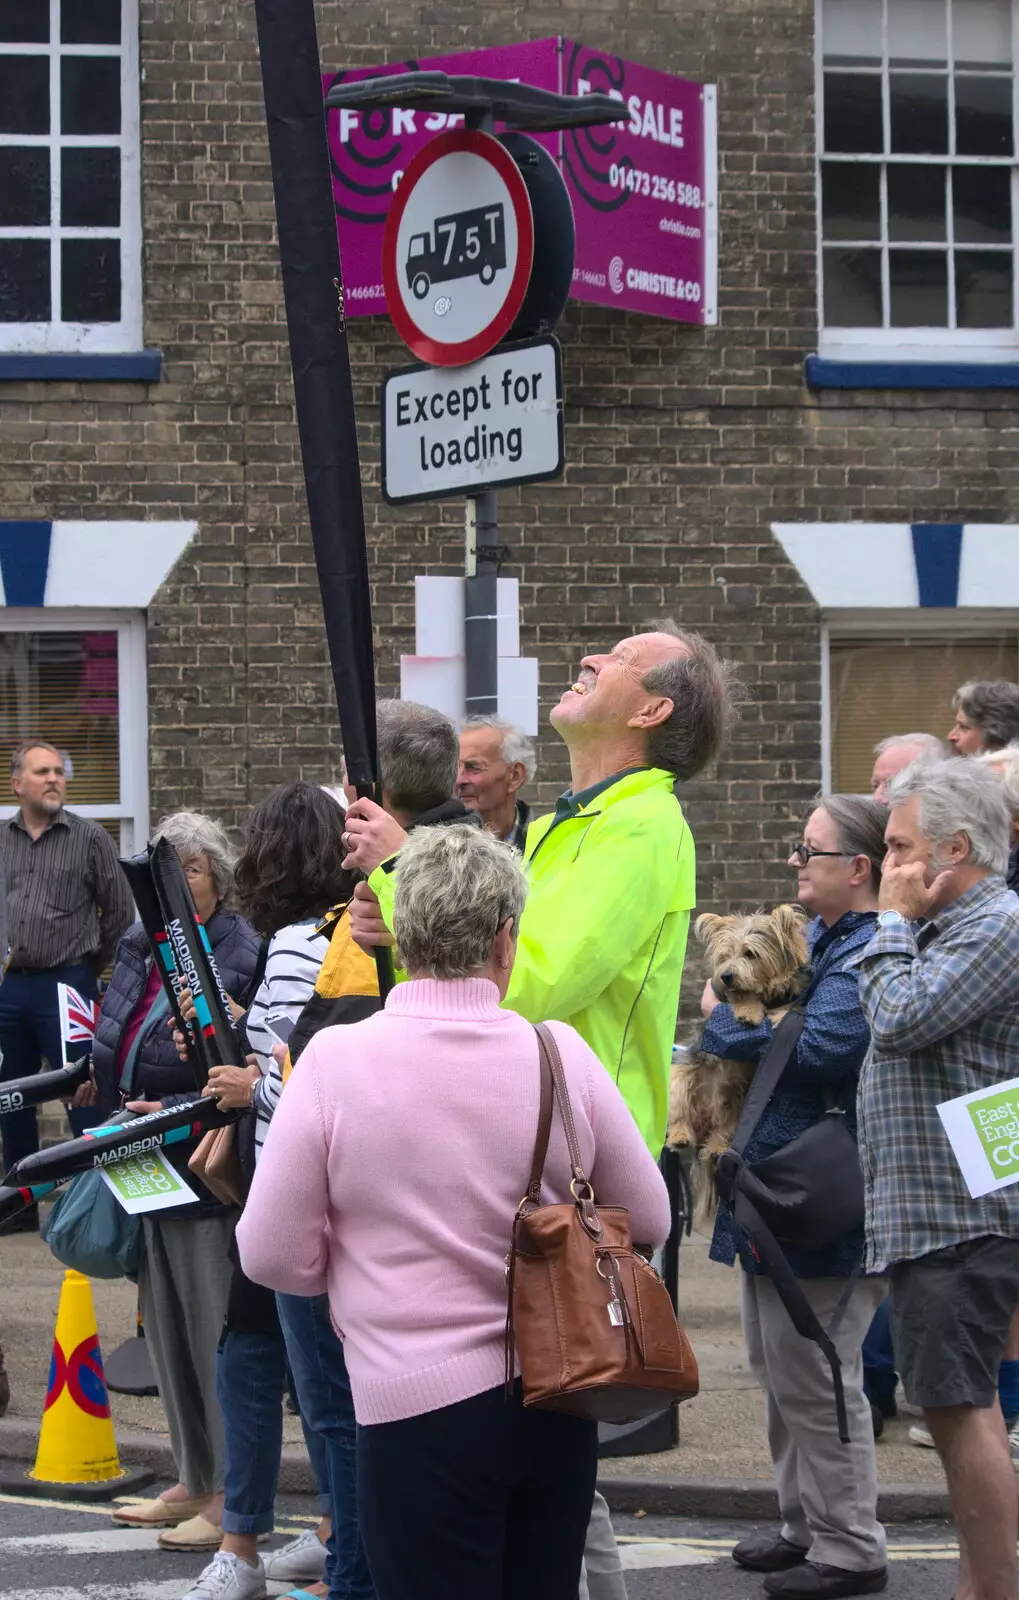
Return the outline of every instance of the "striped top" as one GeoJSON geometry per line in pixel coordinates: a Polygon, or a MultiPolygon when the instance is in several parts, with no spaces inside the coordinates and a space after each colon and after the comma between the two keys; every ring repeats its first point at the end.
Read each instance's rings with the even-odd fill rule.
{"type": "Polygon", "coordinates": [[[266,1014],[284,1013],[295,1022],[312,994],[321,964],[328,947],[327,935],[316,931],[321,919],[314,919],[286,926],[273,936],[269,945],[264,978],[249,1007],[245,1020],[245,1029],[251,1049],[257,1056],[262,1078],[254,1091],[253,1102],[256,1109],[256,1161],[260,1152],[283,1086],[280,1070],[272,1056],[274,1038],[265,1025],[266,1014]]]}
{"type": "Polygon", "coordinates": [[[40,971],[91,958],[99,971],[111,961],[119,941],[134,919],[133,902],[111,838],[97,823],[62,808],[35,841],[25,828],[20,811],[0,828],[0,873],[6,884],[11,966],[40,971]]]}

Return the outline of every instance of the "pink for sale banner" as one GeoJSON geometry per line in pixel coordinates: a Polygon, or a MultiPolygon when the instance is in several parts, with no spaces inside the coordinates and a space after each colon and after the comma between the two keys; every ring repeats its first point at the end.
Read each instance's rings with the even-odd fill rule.
{"type": "MultiPolygon", "coordinates": [[[[528,43],[393,63],[323,76],[324,92],[335,83],[419,69],[519,81],[569,94],[607,93],[620,101],[620,123],[538,136],[559,163],[573,202],[577,242],[572,295],[575,299],[685,322],[714,324],[717,317],[717,174],[715,89],[629,62],[559,37],[528,43]]],[[[385,312],[381,265],[382,233],[391,198],[411,157],[438,133],[463,125],[462,116],[388,108],[364,113],[339,108],[328,113],[328,134],[347,313],[352,316],[385,312]]]]}

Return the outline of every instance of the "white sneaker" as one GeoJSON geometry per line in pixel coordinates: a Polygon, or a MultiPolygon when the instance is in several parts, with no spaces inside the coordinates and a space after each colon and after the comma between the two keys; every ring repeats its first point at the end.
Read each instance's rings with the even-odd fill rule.
{"type": "Polygon", "coordinates": [[[267,1581],[292,1583],[322,1581],[324,1577],[327,1551],[314,1530],[308,1529],[275,1551],[263,1557],[264,1570],[267,1581]]]}
{"type": "Polygon", "coordinates": [[[233,1553],[219,1551],[199,1576],[194,1586],[188,1591],[182,1600],[266,1600],[267,1594],[264,1569],[260,1560],[253,1567],[233,1553]]]}
{"type": "Polygon", "coordinates": [[[920,1423],[910,1426],[908,1436],[911,1443],[919,1447],[935,1449],[935,1443],[926,1424],[920,1423]]]}

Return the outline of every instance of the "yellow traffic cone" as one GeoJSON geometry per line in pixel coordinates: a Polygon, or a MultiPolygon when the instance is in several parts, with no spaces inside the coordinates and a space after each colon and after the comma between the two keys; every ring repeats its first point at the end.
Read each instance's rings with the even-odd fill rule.
{"type": "Polygon", "coordinates": [[[57,1317],[47,1394],[34,1467],[19,1483],[19,1492],[61,1498],[109,1499],[152,1480],[152,1472],[132,1477],[120,1465],[104,1376],[93,1301],[88,1279],[75,1270],[65,1271],[57,1317]]]}

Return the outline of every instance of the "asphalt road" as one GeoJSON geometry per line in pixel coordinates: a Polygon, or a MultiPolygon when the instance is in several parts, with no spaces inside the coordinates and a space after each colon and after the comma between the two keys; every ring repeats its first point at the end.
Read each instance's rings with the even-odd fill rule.
{"type": "MultiPolygon", "coordinates": [[[[6,1600],[179,1600],[208,1559],[200,1556],[160,1551],[153,1531],[124,1529],[111,1522],[110,1507],[86,1507],[79,1504],[37,1500],[0,1494],[0,1595],[6,1600]]],[[[733,1542],[751,1529],[749,1524],[623,1515],[615,1520],[631,1600],[759,1600],[760,1581],[736,1568],[727,1556],[733,1542]]],[[[889,1529],[892,1551],[888,1600],[951,1600],[956,1554],[953,1530],[945,1524],[917,1524],[889,1529]]],[[[315,1523],[309,1502],[300,1497],[280,1497],[276,1543],[315,1523]]],[[[24,1464],[0,1463],[0,1477],[9,1478],[24,1470],[24,1464]]]]}

